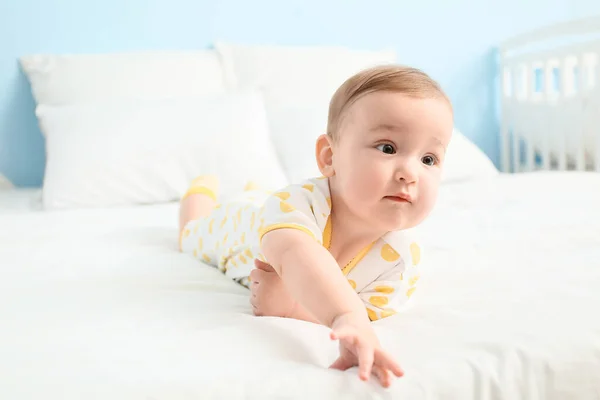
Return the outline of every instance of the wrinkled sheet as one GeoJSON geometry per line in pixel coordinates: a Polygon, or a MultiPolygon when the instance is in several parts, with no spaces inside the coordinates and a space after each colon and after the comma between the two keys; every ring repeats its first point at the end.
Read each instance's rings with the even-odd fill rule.
{"type": "Polygon", "coordinates": [[[382,342],[399,360],[407,373],[389,389],[380,389],[375,380],[360,382],[356,370],[341,372],[326,369],[336,356],[337,344],[329,340],[327,328],[300,321],[252,317],[246,290],[229,281],[216,270],[176,251],[177,204],[111,209],[44,212],[35,207],[30,194],[0,193],[0,399],[216,399],[307,399],[311,398],[378,399],[600,399],[600,174],[552,173],[500,176],[492,180],[445,184],[437,207],[423,228],[430,243],[412,309],[374,324],[382,342]]]}

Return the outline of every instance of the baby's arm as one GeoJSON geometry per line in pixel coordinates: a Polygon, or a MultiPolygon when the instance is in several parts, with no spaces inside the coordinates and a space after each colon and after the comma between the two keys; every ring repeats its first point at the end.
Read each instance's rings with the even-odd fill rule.
{"type": "MultiPolygon", "coordinates": [[[[369,320],[373,321],[394,315],[398,312],[408,303],[410,298],[416,289],[419,277],[419,273],[416,267],[412,267],[406,270],[403,263],[397,265],[392,269],[378,277],[377,280],[373,282],[360,291],[358,295],[362,301],[367,313],[369,320]]],[[[307,309],[297,302],[294,308],[288,317],[307,321],[315,323],[320,323],[307,309]]]]}
{"type": "Polygon", "coordinates": [[[336,261],[324,247],[307,234],[297,229],[276,229],[265,234],[262,240],[262,249],[265,256],[280,277],[293,298],[297,300],[300,306],[299,313],[308,312],[322,324],[331,327],[336,317],[349,313],[362,317],[368,322],[366,310],[361,300],[356,294],[343,275],[336,261]]]}
{"type": "Polygon", "coordinates": [[[325,248],[304,232],[294,229],[283,228],[270,231],[263,237],[262,248],[265,255],[292,295],[301,305],[321,323],[331,328],[330,338],[340,342],[340,356],[330,367],[342,370],[358,366],[361,379],[367,380],[372,372],[378,377],[382,385],[389,386],[392,374],[398,377],[403,376],[403,371],[390,355],[383,351],[376,335],[370,324],[365,307],[345,278],[335,260],[325,248]]]}

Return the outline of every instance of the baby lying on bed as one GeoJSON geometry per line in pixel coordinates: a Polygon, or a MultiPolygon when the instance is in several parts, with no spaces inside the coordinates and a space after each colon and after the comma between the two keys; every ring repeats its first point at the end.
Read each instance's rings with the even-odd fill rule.
{"type": "Polygon", "coordinates": [[[183,251],[217,267],[234,280],[251,289],[251,301],[255,314],[296,318],[326,325],[332,329],[331,338],[340,340],[340,356],[331,367],[343,370],[358,365],[361,379],[368,379],[372,371],[385,387],[390,384],[392,375],[401,376],[403,372],[396,362],[383,351],[369,322],[395,314],[403,307],[413,292],[419,275],[420,249],[410,229],[422,222],[430,212],[436,200],[445,153],[453,127],[453,114],[450,102],[437,83],[421,71],[401,66],[382,66],[365,70],[348,79],[335,93],[330,103],[327,132],[318,138],[316,144],[316,161],[323,176],[294,184],[270,194],[248,185],[238,198],[218,204],[218,178],[211,176],[201,176],[195,180],[181,202],[180,217],[180,246],[183,251]]]}

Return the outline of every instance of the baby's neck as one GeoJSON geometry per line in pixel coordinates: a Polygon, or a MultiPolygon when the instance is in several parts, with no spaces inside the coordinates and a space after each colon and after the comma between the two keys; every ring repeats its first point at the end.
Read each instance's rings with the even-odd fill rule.
{"type": "Polygon", "coordinates": [[[386,232],[381,232],[373,228],[372,224],[359,218],[346,209],[343,204],[335,204],[334,200],[331,216],[331,244],[329,250],[336,259],[340,265],[344,265],[366,247],[381,237],[386,232]]]}
{"type": "Polygon", "coordinates": [[[341,244],[346,243],[348,244],[359,243],[369,244],[382,236],[385,232],[375,231],[371,225],[360,220],[354,216],[347,213],[334,212],[332,211],[331,219],[332,229],[332,234],[336,237],[335,241],[341,244]]]}

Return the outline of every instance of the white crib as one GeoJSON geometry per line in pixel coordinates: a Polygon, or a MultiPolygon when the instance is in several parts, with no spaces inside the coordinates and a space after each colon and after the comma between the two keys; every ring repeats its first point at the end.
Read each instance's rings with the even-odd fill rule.
{"type": "Polygon", "coordinates": [[[500,48],[501,78],[501,165],[503,172],[519,172],[539,170],[567,170],[600,171],[600,16],[554,25],[515,37],[503,43],[500,48]]]}

